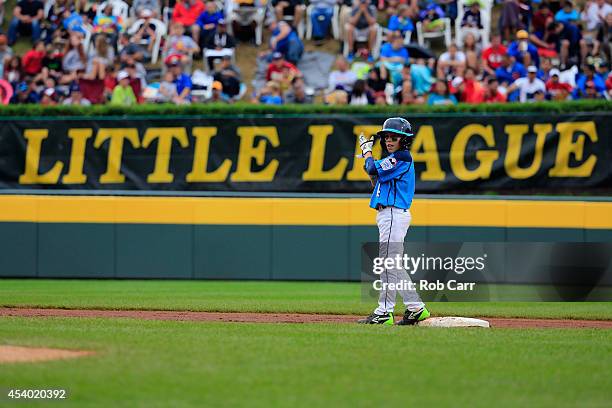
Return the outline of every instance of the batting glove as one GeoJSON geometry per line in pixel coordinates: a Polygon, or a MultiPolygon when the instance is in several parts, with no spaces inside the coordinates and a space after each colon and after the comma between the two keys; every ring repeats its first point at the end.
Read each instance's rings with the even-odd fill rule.
{"type": "Polygon", "coordinates": [[[372,135],[370,138],[366,138],[366,137],[362,132],[359,137],[360,147],[362,151],[362,155],[365,156],[365,154],[372,151],[372,149],[374,141],[374,137],[372,135]]]}

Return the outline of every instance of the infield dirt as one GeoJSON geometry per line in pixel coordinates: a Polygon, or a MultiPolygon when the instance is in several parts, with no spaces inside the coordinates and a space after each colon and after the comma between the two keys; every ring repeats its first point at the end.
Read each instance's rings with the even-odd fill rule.
{"type": "MultiPolygon", "coordinates": [[[[109,310],[75,309],[25,308],[0,308],[0,316],[35,317],[63,317],[86,318],[125,318],[153,320],[197,321],[210,322],[263,323],[353,323],[363,316],[347,315],[289,313],[240,313],[218,312],[172,311],[137,310],[109,310]]],[[[582,320],[507,318],[485,318],[493,328],[589,328],[612,329],[612,320],[582,320]]]]}

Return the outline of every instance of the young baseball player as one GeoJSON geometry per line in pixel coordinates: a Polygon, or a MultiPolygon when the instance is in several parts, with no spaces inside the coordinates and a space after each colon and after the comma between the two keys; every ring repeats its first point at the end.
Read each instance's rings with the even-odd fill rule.
{"type": "MultiPolygon", "coordinates": [[[[402,117],[388,118],[383,125],[383,129],[377,133],[381,142],[384,159],[374,160],[372,155],[373,137],[367,138],[362,134],[359,139],[365,162],[365,168],[368,174],[376,178],[376,182],[369,206],[377,210],[377,223],[379,230],[379,257],[395,259],[397,255],[403,256],[404,239],[410,224],[411,218],[410,208],[415,191],[415,172],[410,150],[414,136],[410,123],[402,117]]],[[[407,283],[411,281],[405,269],[397,267],[384,270],[380,276],[382,287],[379,297],[378,306],[370,316],[359,321],[359,323],[394,325],[393,316],[396,296],[398,291],[407,309],[402,319],[397,325],[413,325],[429,317],[429,312],[414,289],[391,290],[388,283],[407,283]]]]}

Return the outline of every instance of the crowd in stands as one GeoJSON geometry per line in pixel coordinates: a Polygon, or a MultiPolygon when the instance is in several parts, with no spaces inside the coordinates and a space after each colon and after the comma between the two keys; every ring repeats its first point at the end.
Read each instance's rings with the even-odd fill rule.
{"type": "Polygon", "coordinates": [[[491,0],[309,0],[204,0],[105,0],[19,0],[11,11],[0,1],[0,15],[7,14],[6,32],[0,31],[0,104],[85,105],[106,103],[125,106],[147,103],[233,102],[244,98],[260,104],[312,103],[319,99],[324,103],[357,105],[491,103],[584,99],[612,99],[612,78],[609,74],[612,57],[612,0],[591,0],[578,4],[570,0],[500,0],[494,5],[491,0]],[[326,89],[314,89],[299,68],[307,39],[317,45],[339,40],[340,50],[329,75],[326,89]],[[241,73],[235,63],[238,43],[261,47],[252,69],[260,62],[267,65],[264,83],[247,96],[241,73]],[[31,49],[17,54],[13,49],[19,38],[19,46],[30,39],[31,49]]]}

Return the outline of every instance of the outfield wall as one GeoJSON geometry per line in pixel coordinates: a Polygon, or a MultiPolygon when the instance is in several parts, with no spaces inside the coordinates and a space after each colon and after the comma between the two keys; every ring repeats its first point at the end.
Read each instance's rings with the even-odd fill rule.
{"type": "MultiPolygon", "coordinates": [[[[0,195],[0,277],[81,278],[257,279],[288,280],[360,280],[360,252],[362,243],[376,241],[375,211],[368,208],[368,198],[363,196],[340,197],[180,197],[8,195],[0,195]]],[[[489,242],[612,242],[612,201],[563,200],[512,198],[424,198],[416,198],[412,208],[413,222],[406,239],[410,241],[445,242],[456,241],[489,242]]],[[[525,282],[530,278],[518,274],[514,280],[525,282]]]]}

